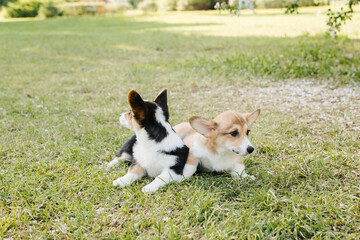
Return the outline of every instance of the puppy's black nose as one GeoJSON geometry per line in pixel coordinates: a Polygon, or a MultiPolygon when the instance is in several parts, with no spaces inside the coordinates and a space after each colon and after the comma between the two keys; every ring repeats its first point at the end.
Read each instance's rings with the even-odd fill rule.
{"type": "Polygon", "coordinates": [[[247,151],[250,155],[254,150],[255,149],[251,146],[248,146],[250,147],[247,147],[247,151]]]}

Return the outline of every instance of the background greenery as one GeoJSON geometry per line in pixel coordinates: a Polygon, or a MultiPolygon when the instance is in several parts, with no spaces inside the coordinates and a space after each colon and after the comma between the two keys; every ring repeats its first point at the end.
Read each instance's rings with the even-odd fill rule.
{"type": "Polygon", "coordinates": [[[358,11],[344,30],[348,36],[334,40],[315,33],[323,32],[325,16],[316,16],[318,9],[312,9],[295,16],[285,16],[279,11],[259,11],[256,16],[247,14],[233,18],[213,12],[198,12],[170,13],[147,16],[62,18],[40,21],[0,22],[0,55],[0,94],[0,238],[17,239],[129,238],[202,239],[280,238],[285,239],[357,239],[360,233],[359,177],[360,119],[359,79],[360,51],[358,11]],[[127,164],[121,164],[119,168],[109,171],[106,166],[121,145],[133,133],[118,126],[118,115],[127,110],[126,95],[131,88],[137,89],[146,99],[151,99],[164,87],[169,88],[169,103],[172,125],[186,121],[194,114],[210,118],[229,108],[244,112],[262,108],[261,116],[252,130],[250,139],[257,150],[245,160],[248,173],[256,176],[258,180],[233,180],[229,174],[198,174],[183,183],[169,185],[150,197],[141,193],[141,187],[152,181],[148,177],[125,189],[112,187],[112,181],[127,172],[127,164]]]}
{"type": "MultiPolygon", "coordinates": [[[[35,17],[39,15],[43,17],[70,16],[92,15],[95,13],[90,9],[96,9],[95,12],[99,13],[104,12],[99,9],[99,2],[80,2],[77,4],[66,4],[70,2],[75,2],[75,0],[0,0],[0,8],[3,7],[2,11],[2,15],[6,17],[35,17]],[[42,6],[42,10],[40,12],[40,6],[42,6]]],[[[223,1],[211,0],[130,0],[127,2],[116,2],[115,6],[111,6],[111,11],[123,11],[124,9],[137,8],[146,11],[172,11],[176,10],[180,11],[187,10],[203,10],[214,9],[215,3],[218,2],[224,2],[228,3],[232,6],[238,6],[238,0],[223,1]]],[[[258,0],[254,2],[254,6],[258,8],[284,8],[294,1],[292,0],[258,0]]],[[[298,6],[315,6],[328,4],[326,0],[298,0],[298,6]]]]}

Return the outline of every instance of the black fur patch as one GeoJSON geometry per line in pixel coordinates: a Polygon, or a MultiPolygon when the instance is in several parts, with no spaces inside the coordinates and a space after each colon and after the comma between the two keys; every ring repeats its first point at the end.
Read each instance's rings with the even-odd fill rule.
{"type": "Polygon", "coordinates": [[[169,119],[169,114],[167,100],[167,90],[163,90],[157,97],[157,98],[153,101],[161,107],[164,113],[166,121],[170,120],[169,119]]]}
{"type": "MultiPolygon", "coordinates": [[[[157,106],[155,103],[147,102],[145,102],[146,108],[146,114],[144,119],[140,123],[145,129],[148,134],[150,139],[157,141],[155,142],[160,142],[165,138],[167,137],[168,133],[165,127],[163,126],[156,120],[155,115],[156,110],[157,106]]],[[[135,144],[137,141],[136,135],[134,134],[124,143],[120,150],[116,153],[115,157],[121,157],[122,153],[126,153],[133,157],[133,148],[135,144]]],[[[160,106],[163,111],[165,119],[168,123],[169,118],[169,114],[167,106],[166,105],[164,106],[160,106]]]]}
{"type": "Polygon", "coordinates": [[[184,167],[186,163],[189,151],[189,149],[185,144],[184,146],[180,148],[175,148],[177,149],[168,152],[164,151],[161,152],[164,153],[164,154],[176,156],[176,164],[173,166],[169,168],[174,171],[176,174],[181,175],[183,174],[184,167]]]}
{"type": "MultiPolygon", "coordinates": [[[[145,102],[145,115],[144,119],[140,121],[140,123],[145,129],[148,135],[151,140],[155,140],[156,142],[160,142],[169,135],[166,129],[161,123],[157,121],[155,116],[156,110],[158,106],[157,104],[150,102],[145,102]]],[[[168,111],[167,114],[164,112],[165,121],[168,121],[168,111]]]]}
{"type": "Polygon", "coordinates": [[[117,157],[121,157],[122,154],[125,153],[129,154],[132,158],[133,156],[133,147],[135,143],[137,140],[135,133],[134,135],[133,135],[126,141],[118,152],[115,156],[117,157]]]}

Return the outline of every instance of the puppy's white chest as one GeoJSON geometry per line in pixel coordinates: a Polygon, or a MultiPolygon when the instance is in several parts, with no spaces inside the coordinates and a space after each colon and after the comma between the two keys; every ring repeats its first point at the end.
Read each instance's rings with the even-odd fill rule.
{"type": "Polygon", "coordinates": [[[175,157],[164,154],[158,151],[157,150],[154,146],[149,146],[137,144],[134,147],[134,157],[136,161],[137,162],[144,168],[149,176],[154,177],[160,174],[162,170],[170,167],[175,164],[175,157]]]}
{"type": "Polygon", "coordinates": [[[194,157],[198,159],[200,164],[201,168],[206,171],[229,171],[233,170],[238,159],[238,157],[235,153],[231,152],[216,154],[211,153],[208,149],[201,145],[202,144],[195,143],[192,152],[193,150],[194,157]]]}

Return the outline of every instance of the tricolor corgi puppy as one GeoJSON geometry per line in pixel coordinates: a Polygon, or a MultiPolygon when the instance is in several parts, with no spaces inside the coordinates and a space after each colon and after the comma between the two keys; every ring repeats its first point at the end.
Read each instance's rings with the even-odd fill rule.
{"type": "Polygon", "coordinates": [[[243,161],[243,156],[250,154],[255,150],[248,138],[250,127],[256,120],[260,113],[260,109],[259,109],[251,113],[241,114],[235,111],[225,111],[212,120],[196,116],[190,118],[189,123],[182,123],[174,127],[174,129],[190,149],[189,158],[195,159],[195,163],[199,164],[200,169],[207,171],[228,171],[235,177],[250,177],[251,179],[255,179],[255,177],[245,173],[245,167],[243,161]]]}
{"type": "MultiPolygon", "coordinates": [[[[120,119],[120,124],[134,131],[135,135],[130,138],[124,145],[117,155],[122,156],[128,159],[133,159],[127,174],[114,181],[112,185],[123,187],[127,186],[136,180],[147,175],[155,178],[151,183],[143,187],[142,191],[148,193],[152,193],[168,183],[173,181],[178,182],[182,181],[184,178],[189,177],[197,170],[193,160],[187,161],[189,149],[175,132],[168,121],[169,117],[167,102],[167,90],[165,89],[158,95],[154,101],[144,101],[138,93],[133,90],[128,93],[128,102],[132,111],[121,114],[120,119]]],[[[108,166],[113,166],[117,164],[118,158],[115,158],[108,166]]]]}

